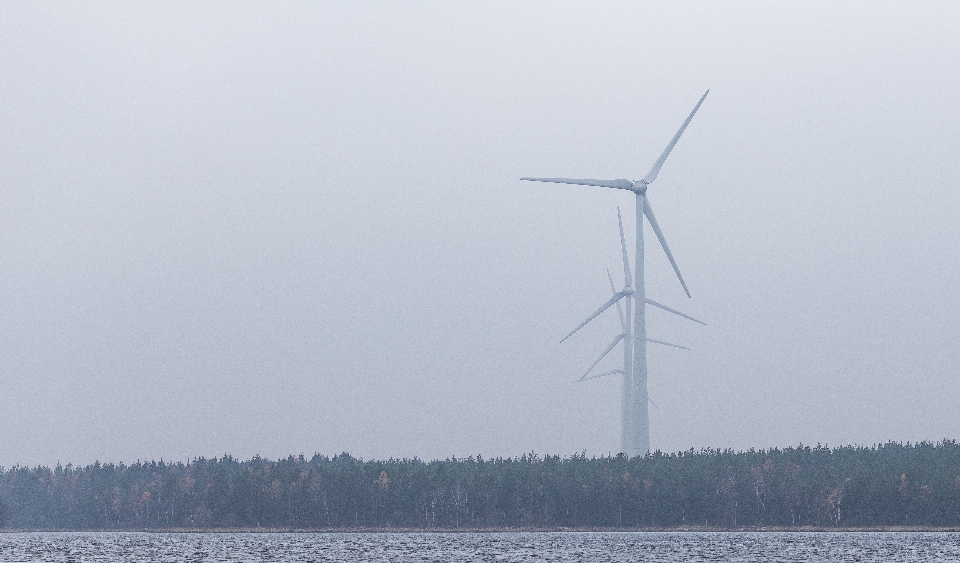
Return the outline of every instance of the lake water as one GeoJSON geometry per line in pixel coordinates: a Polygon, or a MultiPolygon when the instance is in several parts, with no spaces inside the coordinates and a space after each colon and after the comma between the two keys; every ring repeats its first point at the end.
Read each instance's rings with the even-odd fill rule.
{"type": "Polygon", "coordinates": [[[655,532],[459,533],[131,533],[124,532],[54,533],[35,532],[31,533],[0,533],[0,562],[258,562],[265,561],[316,562],[362,562],[375,561],[404,562],[565,562],[569,561],[624,562],[899,562],[960,561],[960,533],[820,532],[716,532],[661,533],[655,532]]]}

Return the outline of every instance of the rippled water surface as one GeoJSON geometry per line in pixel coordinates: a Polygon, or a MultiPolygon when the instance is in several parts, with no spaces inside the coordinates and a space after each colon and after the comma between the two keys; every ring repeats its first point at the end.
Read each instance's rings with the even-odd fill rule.
{"type": "Polygon", "coordinates": [[[349,562],[372,561],[409,562],[487,561],[494,562],[566,561],[735,562],[873,562],[960,561],[960,533],[695,533],[610,533],[606,532],[532,533],[226,533],[199,534],[94,532],[86,533],[0,533],[0,561],[7,562],[249,562],[272,561],[311,562],[349,562]]]}

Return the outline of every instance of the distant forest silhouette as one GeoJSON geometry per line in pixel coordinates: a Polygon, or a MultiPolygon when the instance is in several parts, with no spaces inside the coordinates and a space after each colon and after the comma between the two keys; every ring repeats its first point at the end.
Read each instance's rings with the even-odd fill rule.
{"type": "Polygon", "coordinates": [[[518,458],[362,461],[344,453],[336,456],[292,456],[275,462],[257,457],[243,462],[229,456],[178,463],[160,462],[0,469],[0,527],[16,529],[177,529],[252,528],[306,529],[399,528],[419,529],[542,528],[791,527],[960,526],[960,447],[953,439],[936,443],[888,444],[871,447],[805,447],[738,452],[713,449],[672,454],[655,453],[631,459],[621,456],[593,458],[525,455],[518,458]]]}

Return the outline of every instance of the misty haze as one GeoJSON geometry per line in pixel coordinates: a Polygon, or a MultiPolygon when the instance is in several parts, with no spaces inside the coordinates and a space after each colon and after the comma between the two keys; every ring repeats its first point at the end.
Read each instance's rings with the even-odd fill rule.
{"type": "MultiPolygon", "coordinates": [[[[704,327],[648,307],[647,336],[691,348],[647,347],[650,449],[671,452],[707,447],[739,449],[957,439],[960,396],[960,109],[960,9],[954,4],[829,5],[609,4],[601,7],[545,4],[225,4],[95,5],[6,3],[0,14],[0,466],[265,456],[350,454],[363,459],[516,456],[526,453],[599,456],[620,452],[620,377],[575,382],[622,327],[610,309],[561,345],[560,339],[611,296],[606,270],[623,283],[617,207],[622,208],[628,251],[633,262],[634,194],[624,190],[519,181],[520,176],[641,179],[705,90],[710,92],[649,190],[656,215],[692,297],[688,299],[649,225],[645,227],[646,295],[707,323],[704,327]]],[[[596,370],[617,369],[620,356],[613,351],[596,370]]]]}

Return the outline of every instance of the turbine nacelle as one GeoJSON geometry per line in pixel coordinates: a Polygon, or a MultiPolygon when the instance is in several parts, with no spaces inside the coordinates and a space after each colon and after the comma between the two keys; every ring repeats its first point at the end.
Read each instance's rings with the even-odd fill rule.
{"type": "MultiPolygon", "coordinates": [[[[596,182],[603,182],[602,187],[609,187],[631,191],[639,195],[644,195],[646,192],[650,182],[647,181],[643,178],[633,181],[625,179],[619,179],[607,181],[600,180],[596,182]]],[[[521,178],[527,180],[541,180],[543,179],[525,178],[521,178]]],[[[554,179],[557,180],[568,180],[566,179],[554,179]]],[[[590,182],[594,180],[584,180],[590,182]]],[[[592,185],[602,185],[598,183],[592,185]]],[[[557,182],[560,183],[569,183],[567,182],[557,182]]]]}

